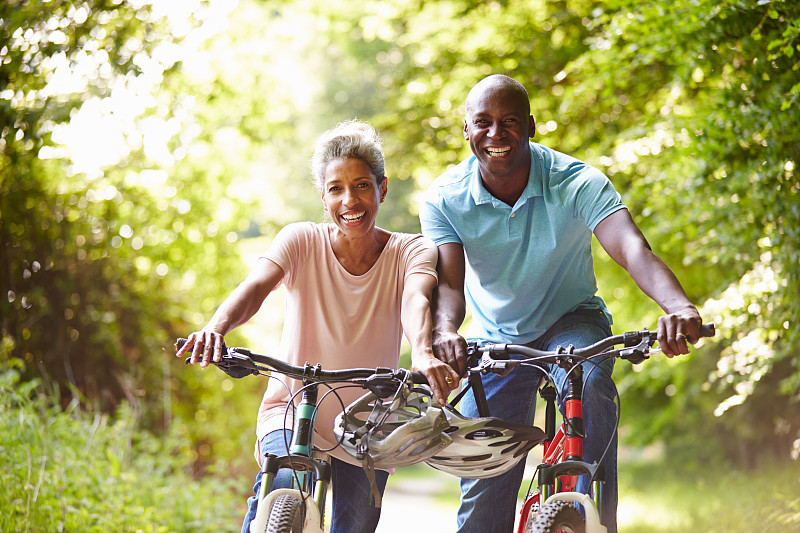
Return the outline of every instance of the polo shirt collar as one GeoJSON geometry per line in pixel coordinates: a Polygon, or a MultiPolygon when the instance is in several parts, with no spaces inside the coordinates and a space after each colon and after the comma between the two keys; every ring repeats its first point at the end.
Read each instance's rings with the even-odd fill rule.
{"type": "MultiPolygon", "coordinates": [[[[528,182],[516,204],[520,205],[532,197],[543,196],[542,175],[542,158],[535,146],[535,143],[530,142],[531,159],[531,165],[529,173],[528,182]]],[[[480,168],[476,158],[473,156],[474,164],[470,181],[470,193],[476,205],[491,203],[505,204],[501,201],[493,196],[484,186],[480,177],[480,168]]]]}

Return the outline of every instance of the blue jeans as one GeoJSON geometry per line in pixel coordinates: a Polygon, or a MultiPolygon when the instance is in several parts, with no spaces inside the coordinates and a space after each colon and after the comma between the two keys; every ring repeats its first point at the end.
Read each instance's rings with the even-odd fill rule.
{"type": "MultiPolygon", "coordinates": [[[[332,519],[330,533],[373,533],[377,527],[381,509],[370,504],[370,486],[366,475],[362,468],[331,457],[332,519]]],[[[271,453],[275,455],[286,455],[286,441],[291,442],[291,431],[276,430],[266,435],[260,442],[261,454],[271,453]]],[[[243,522],[242,533],[249,533],[249,525],[256,515],[261,482],[262,472],[259,472],[253,490],[256,495],[248,498],[248,510],[243,522]]],[[[290,488],[292,483],[292,471],[282,468],[275,477],[274,488],[290,488]]],[[[382,497],[388,478],[388,472],[375,469],[375,478],[382,497]]]]}
{"type": "MultiPolygon", "coordinates": [[[[615,362],[612,358],[602,363],[605,373],[591,364],[584,364],[583,414],[588,436],[584,443],[584,460],[589,463],[599,461],[610,440],[611,445],[603,463],[605,469],[604,510],[604,521],[609,533],[616,533],[617,483],[617,452],[615,387],[610,377],[615,362]]],[[[511,532],[514,526],[517,495],[522,481],[525,464],[523,459],[516,467],[502,475],[485,479],[461,479],[461,502],[457,519],[459,533],[511,532]]],[[[538,387],[543,377],[540,370],[528,367],[519,367],[505,377],[491,374],[482,377],[491,416],[526,425],[533,425],[538,387]]],[[[543,335],[526,346],[542,350],[552,350],[559,346],[584,347],[612,334],[605,314],[598,310],[577,310],[563,316],[543,335]]],[[[466,416],[479,416],[471,390],[462,400],[460,411],[466,416]]],[[[560,398],[566,393],[565,371],[553,365],[549,370],[554,376],[560,398]]],[[[588,476],[581,476],[577,489],[585,494],[588,489],[588,476]]]]}

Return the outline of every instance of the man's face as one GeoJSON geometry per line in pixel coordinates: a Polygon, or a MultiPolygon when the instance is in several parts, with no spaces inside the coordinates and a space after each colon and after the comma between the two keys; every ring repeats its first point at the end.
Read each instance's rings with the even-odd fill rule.
{"type": "Polygon", "coordinates": [[[529,138],[534,126],[533,118],[529,113],[528,103],[523,94],[505,87],[489,87],[471,93],[468,99],[464,131],[465,138],[469,143],[472,151],[478,159],[483,179],[505,179],[519,175],[527,179],[530,163],[529,138]]]}

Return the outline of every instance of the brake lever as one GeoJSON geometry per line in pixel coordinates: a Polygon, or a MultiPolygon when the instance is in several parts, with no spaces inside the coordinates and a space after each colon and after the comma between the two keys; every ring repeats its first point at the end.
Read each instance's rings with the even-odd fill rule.
{"type": "Polygon", "coordinates": [[[497,360],[485,353],[484,352],[477,367],[470,370],[476,370],[482,374],[493,373],[503,377],[507,376],[511,371],[519,365],[520,361],[508,359],[497,360]]]}
{"type": "Polygon", "coordinates": [[[649,336],[643,339],[640,343],[633,347],[620,349],[619,354],[620,358],[630,361],[633,364],[639,364],[650,358],[649,352],[651,348],[649,336]]]}

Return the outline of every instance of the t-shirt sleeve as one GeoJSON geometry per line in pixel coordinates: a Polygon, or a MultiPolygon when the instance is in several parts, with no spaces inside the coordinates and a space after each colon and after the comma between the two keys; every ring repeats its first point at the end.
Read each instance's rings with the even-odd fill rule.
{"type": "Polygon", "coordinates": [[[593,231],[600,222],[611,214],[626,207],[622,201],[620,195],[615,189],[612,183],[602,172],[595,168],[587,165],[581,173],[580,177],[575,182],[576,187],[575,204],[576,212],[586,223],[589,228],[593,231]]]}
{"type": "Polygon", "coordinates": [[[437,246],[448,243],[454,243],[463,244],[454,228],[443,211],[442,206],[442,201],[434,191],[433,189],[429,189],[426,193],[420,207],[420,221],[422,234],[429,239],[437,246]]]}
{"type": "Polygon", "coordinates": [[[404,278],[416,273],[423,273],[431,275],[438,281],[438,277],[436,269],[438,258],[438,252],[436,247],[432,241],[425,236],[416,234],[418,235],[409,235],[402,247],[401,253],[401,257],[404,264],[404,278]]]}
{"type": "Polygon", "coordinates": [[[293,223],[286,226],[279,231],[269,248],[261,257],[271,260],[279,266],[284,272],[284,276],[281,282],[285,285],[290,286],[293,284],[297,271],[296,265],[302,264],[303,259],[309,238],[310,227],[309,223],[293,223]]]}

